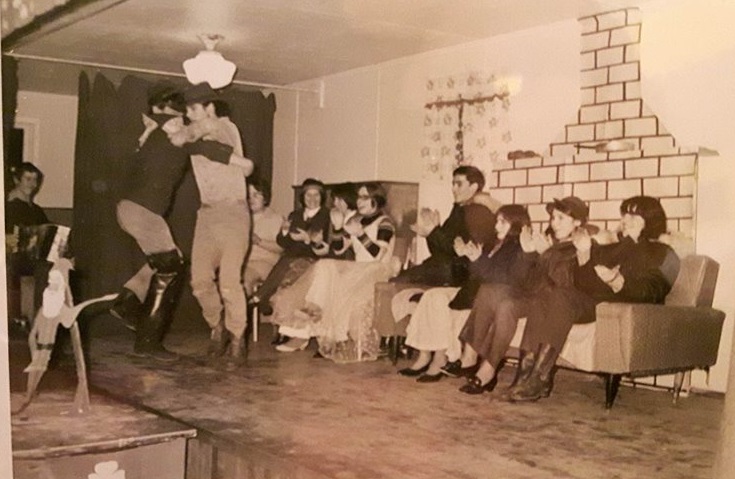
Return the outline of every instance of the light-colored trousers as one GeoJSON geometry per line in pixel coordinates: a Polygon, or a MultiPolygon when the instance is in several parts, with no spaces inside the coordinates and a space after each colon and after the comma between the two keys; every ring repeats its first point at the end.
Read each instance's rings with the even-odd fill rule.
{"type": "Polygon", "coordinates": [[[224,309],[224,327],[237,339],[243,335],[247,322],[247,311],[246,298],[242,280],[243,265],[249,245],[250,215],[247,204],[243,202],[234,204],[219,204],[212,206],[203,206],[198,210],[192,249],[191,268],[191,282],[192,290],[202,309],[203,316],[211,328],[216,327],[222,319],[224,309]]]}
{"type": "MultiPolygon", "coordinates": [[[[117,205],[116,211],[118,223],[121,228],[135,239],[144,254],[148,256],[152,254],[178,250],[167,222],[159,215],[136,203],[129,200],[121,200],[117,205]]],[[[140,301],[144,302],[147,295],[154,270],[146,263],[138,272],[125,283],[124,287],[134,293],[140,301]]]]}
{"type": "Polygon", "coordinates": [[[462,351],[462,347],[459,335],[472,310],[453,310],[449,308],[449,303],[454,297],[459,289],[454,287],[437,287],[425,291],[412,315],[406,330],[407,334],[405,344],[423,351],[437,351],[446,350],[447,357],[451,362],[460,358],[462,351]]]}

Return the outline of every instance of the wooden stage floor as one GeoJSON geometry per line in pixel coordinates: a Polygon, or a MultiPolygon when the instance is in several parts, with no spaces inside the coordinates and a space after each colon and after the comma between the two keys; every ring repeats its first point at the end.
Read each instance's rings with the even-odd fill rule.
{"type": "MultiPolygon", "coordinates": [[[[263,477],[364,479],[389,478],[460,478],[699,479],[711,478],[723,406],[723,397],[693,394],[673,406],[669,392],[622,387],[613,410],[604,411],[604,383],[596,377],[562,370],[557,376],[557,385],[551,398],[534,403],[512,404],[502,401],[499,392],[472,397],[457,392],[462,380],[446,378],[435,384],[421,384],[396,374],[396,367],[387,361],[339,365],[326,360],[312,358],[314,345],[305,351],[288,354],[275,352],[269,344],[269,327],[259,343],[251,344],[247,365],[234,371],[209,364],[198,354],[206,348],[206,333],[169,335],[168,346],[186,357],[169,366],[128,356],[133,336],[94,337],[91,347],[91,381],[97,391],[198,429],[197,441],[209,441],[222,457],[238,457],[238,461],[220,462],[212,477],[243,479],[263,477]]],[[[514,371],[509,367],[501,373],[500,391],[508,384],[514,371]]],[[[403,359],[397,367],[409,364],[403,359]]]]}

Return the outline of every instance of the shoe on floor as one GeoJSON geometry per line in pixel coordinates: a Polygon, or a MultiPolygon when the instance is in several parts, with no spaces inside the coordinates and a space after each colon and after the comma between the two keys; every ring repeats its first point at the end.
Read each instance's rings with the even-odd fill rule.
{"type": "Polygon", "coordinates": [[[281,352],[291,352],[300,351],[306,349],[309,343],[309,339],[295,338],[291,338],[286,342],[282,344],[277,345],[275,349],[281,352]]]}
{"type": "Polygon", "coordinates": [[[444,376],[445,375],[440,372],[436,374],[423,374],[417,378],[417,382],[420,383],[434,383],[440,381],[444,376]]]}
{"type": "Polygon", "coordinates": [[[400,369],[398,372],[400,375],[408,377],[417,377],[421,375],[427,371],[429,366],[428,364],[423,367],[419,369],[413,369],[409,367],[407,368],[400,369]]]}
{"type": "Polygon", "coordinates": [[[287,342],[291,339],[289,336],[285,335],[279,333],[276,338],[275,338],[271,341],[271,345],[277,346],[283,344],[287,342]]]}
{"type": "Polygon", "coordinates": [[[466,367],[461,367],[461,360],[450,362],[441,368],[441,372],[446,375],[454,378],[461,377],[472,378],[477,371],[478,367],[477,365],[470,366],[466,367]]]}
{"type": "Polygon", "coordinates": [[[134,348],[132,356],[142,358],[150,358],[162,362],[176,362],[179,358],[178,354],[168,350],[162,345],[145,345],[147,346],[134,348]]]}

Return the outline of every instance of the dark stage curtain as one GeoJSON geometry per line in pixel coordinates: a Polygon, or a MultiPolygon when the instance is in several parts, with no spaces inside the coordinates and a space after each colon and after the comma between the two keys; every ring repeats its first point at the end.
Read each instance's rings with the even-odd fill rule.
{"type": "MultiPolygon", "coordinates": [[[[92,82],[86,73],[81,73],[79,87],[79,111],[75,158],[74,215],[72,246],[75,258],[78,281],[78,299],[83,300],[118,291],[121,286],[144,262],[144,258],[133,239],[120,229],[116,222],[115,205],[121,197],[128,176],[135,166],[135,153],[138,138],[143,130],[141,115],[146,109],[146,94],[151,82],[132,76],[125,77],[118,88],[102,74],[97,74],[92,82]]],[[[256,173],[269,180],[272,170],[272,138],[275,101],[273,95],[266,97],[260,92],[248,92],[229,87],[223,91],[223,99],[228,102],[232,111],[231,119],[240,129],[247,156],[256,162],[256,173]]],[[[190,258],[196,212],[199,206],[198,190],[190,170],[180,185],[168,217],[176,241],[186,256],[190,258]]],[[[192,295],[187,282],[173,327],[188,325],[200,318],[200,309],[192,295]]]]}
{"type": "Polygon", "coordinates": [[[6,191],[13,187],[13,183],[10,178],[9,167],[22,161],[19,157],[14,157],[14,152],[10,150],[13,143],[12,134],[15,124],[15,116],[17,105],[18,82],[17,69],[17,61],[13,58],[6,55],[2,55],[1,63],[2,67],[2,121],[5,175],[4,186],[6,191]]]}

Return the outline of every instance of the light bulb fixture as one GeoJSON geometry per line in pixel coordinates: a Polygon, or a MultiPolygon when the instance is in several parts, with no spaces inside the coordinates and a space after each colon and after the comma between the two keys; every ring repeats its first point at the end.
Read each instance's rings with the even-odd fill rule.
{"type": "Polygon", "coordinates": [[[183,68],[189,82],[195,85],[206,81],[213,89],[223,88],[232,82],[237,66],[232,62],[225,60],[221,53],[215,51],[215,47],[224,37],[218,34],[202,34],[197,36],[204,43],[205,50],[200,51],[194,58],[183,61],[183,68]]]}

